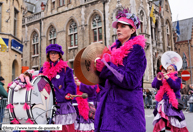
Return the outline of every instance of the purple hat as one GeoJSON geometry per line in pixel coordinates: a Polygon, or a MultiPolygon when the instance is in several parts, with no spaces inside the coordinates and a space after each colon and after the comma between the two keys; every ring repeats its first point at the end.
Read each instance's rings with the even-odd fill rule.
{"type": "Polygon", "coordinates": [[[62,54],[63,56],[64,52],[62,51],[62,47],[60,45],[56,44],[51,44],[47,46],[46,49],[46,54],[47,54],[51,51],[55,51],[62,54]]]}
{"type": "Polygon", "coordinates": [[[169,66],[173,66],[175,70],[176,72],[177,70],[177,69],[176,65],[172,64],[169,66]]]}
{"type": "Polygon", "coordinates": [[[130,10],[128,9],[123,8],[123,10],[118,12],[117,16],[116,17],[117,20],[113,22],[112,26],[113,28],[117,28],[117,24],[119,23],[128,24],[126,25],[131,25],[135,30],[139,28],[140,24],[140,21],[138,17],[134,14],[130,13],[130,10]]]}

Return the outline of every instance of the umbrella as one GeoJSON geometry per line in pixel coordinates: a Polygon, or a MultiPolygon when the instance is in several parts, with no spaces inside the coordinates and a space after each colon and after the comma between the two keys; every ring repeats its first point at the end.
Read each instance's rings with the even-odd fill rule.
{"type": "Polygon", "coordinates": [[[5,51],[7,48],[7,46],[2,38],[0,36],[0,52],[5,52],[5,51]]]}

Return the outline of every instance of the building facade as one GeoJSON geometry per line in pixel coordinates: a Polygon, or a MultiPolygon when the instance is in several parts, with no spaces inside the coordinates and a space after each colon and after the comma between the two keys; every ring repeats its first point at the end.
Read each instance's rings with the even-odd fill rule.
{"type": "Polygon", "coordinates": [[[189,84],[193,84],[193,75],[192,77],[193,70],[193,66],[192,68],[193,62],[193,18],[187,18],[189,19],[180,20],[179,23],[180,34],[178,36],[176,32],[177,21],[175,22],[173,22],[173,32],[175,48],[175,52],[176,52],[181,56],[183,61],[183,65],[180,71],[179,72],[179,76],[181,76],[181,72],[184,70],[186,70],[190,72],[190,79],[186,81],[185,82],[182,78],[182,82],[187,85],[189,84]]]}
{"type": "Polygon", "coordinates": [[[0,35],[2,39],[3,39],[7,46],[7,48],[5,52],[0,52],[0,75],[4,77],[5,79],[5,88],[6,88],[8,83],[9,83],[18,76],[21,72],[21,58],[23,50],[23,45],[21,44],[22,40],[22,13],[24,9],[23,4],[23,0],[11,1],[13,0],[0,0],[0,35]]]}
{"type": "Polygon", "coordinates": [[[144,87],[150,88],[152,80],[156,73],[160,64],[160,57],[165,51],[169,50],[173,50],[173,39],[173,35],[171,31],[171,27],[172,21],[170,8],[169,4],[167,0],[163,0],[159,2],[152,2],[148,0],[39,0],[38,2],[35,0],[25,0],[26,7],[22,23],[22,32],[24,51],[24,55],[22,59],[22,65],[38,70],[46,60],[46,55],[45,50],[47,45],[56,43],[62,46],[64,52],[63,59],[69,62],[69,66],[73,69],[73,62],[76,55],[81,49],[95,42],[98,42],[107,46],[111,45],[116,39],[116,29],[111,28],[112,22],[116,20],[116,15],[118,11],[122,9],[122,7],[129,7],[131,10],[131,12],[137,14],[137,15],[142,23],[140,28],[136,33],[144,35],[147,40],[145,49],[147,60],[147,68],[145,72],[144,79],[144,87]],[[157,23],[153,23],[149,15],[153,4],[155,8],[154,11],[157,23]],[[159,13],[159,7],[161,7],[161,13],[159,13]],[[165,32],[168,31],[168,34],[165,32]]]}

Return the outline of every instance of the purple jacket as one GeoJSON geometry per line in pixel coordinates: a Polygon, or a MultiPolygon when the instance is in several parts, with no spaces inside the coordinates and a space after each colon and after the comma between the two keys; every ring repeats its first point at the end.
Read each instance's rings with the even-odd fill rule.
{"type": "Polygon", "coordinates": [[[100,102],[100,95],[101,91],[103,88],[103,87],[99,85],[100,89],[100,92],[97,93],[96,91],[98,86],[96,85],[91,86],[83,84],[82,82],[79,88],[80,90],[80,91],[88,94],[88,102],[93,101],[96,108],[97,108],[98,102],[100,102]]]}
{"type": "MultiPolygon", "coordinates": [[[[100,74],[100,78],[106,81],[104,89],[101,92],[101,97],[99,105],[96,112],[95,119],[95,132],[146,132],[145,125],[145,117],[143,100],[142,81],[143,75],[145,71],[146,67],[146,60],[145,53],[142,47],[138,45],[134,45],[131,51],[123,60],[124,66],[119,65],[117,66],[110,62],[107,63],[117,71],[124,76],[124,77],[121,83],[112,72],[105,66],[102,70],[100,74]]],[[[116,47],[120,46],[120,43],[116,43],[116,47]]]]}
{"type": "MultiPolygon", "coordinates": [[[[66,68],[66,72],[63,68],[61,72],[56,75],[58,75],[61,77],[57,79],[56,77],[52,78],[52,80],[51,81],[54,86],[56,99],[56,102],[61,103],[69,102],[72,100],[67,100],[65,99],[65,95],[69,93],[74,95],[75,93],[76,95],[76,85],[74,81],[73,72],[71,68],[67,67],[66,68]],[[62,85],[61,86],[61,87],[58,86],[62,85]]],[[[39,73],[43,73],[43,67],[41,68],[39,73]]],[[[56,62],[55,61],[54,66],[58,63],[56,62]]],[[[50,63],[52,63],[51,61],[50,63]]]]}
{"type": "MultiPolygon", "coordinates": [[[[174,91],[177,99],[178,97],[180,100],[181,96],[180,94],[181,84],[181,80],[182,79],[178,78],[174,81],[173,79],[169,78],[166,80],[167,82],[174,91]]],[[[155,88],[157,88],[159,91],[160,87],[161,85],[162,87],[162,81],[157,79],[157,77],[155,77],[152,83],[152,87],[155,88]]],[[[168,95],[165,93],[163,97],[163,99],[169,99],[168,95]]]]}

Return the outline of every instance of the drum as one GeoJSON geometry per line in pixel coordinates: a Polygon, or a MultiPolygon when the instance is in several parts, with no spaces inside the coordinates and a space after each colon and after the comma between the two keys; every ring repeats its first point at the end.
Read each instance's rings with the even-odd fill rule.
{"type": "Polygon", "coordinates": [[[27,92],[26,88],[20,89],[19,91],[15,92],[14,89],[10,89],[8,95],[8,104],[12,104],[14,108],[11,110],[10,108],[9,111],[10,119],[11,121],[16,119],[20,124],[27,124],[31,123],[36,124],[48,124],[50,119],[52,119],[53,115],[53,111],[52,109],[54,105],[55,107],[55,95],[52,83],[51,82],[46,76],[41,75],[34,78],[31,83],[32,83],[34,88],[28,91],[27,92]]]}

